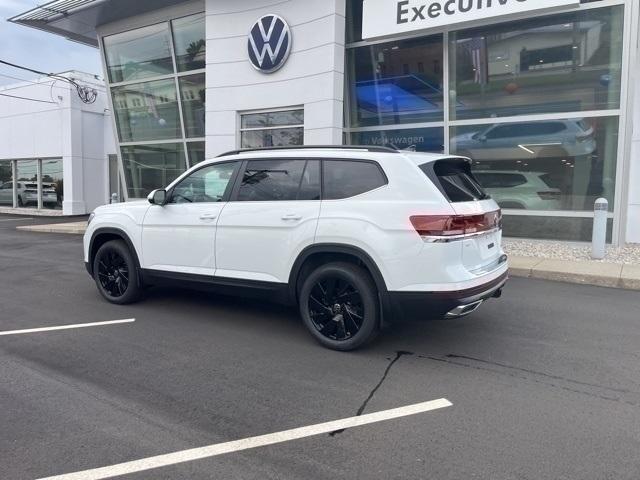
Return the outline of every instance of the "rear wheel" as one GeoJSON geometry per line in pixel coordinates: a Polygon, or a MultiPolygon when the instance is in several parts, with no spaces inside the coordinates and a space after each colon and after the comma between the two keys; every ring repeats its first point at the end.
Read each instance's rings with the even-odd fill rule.
{"type": "Polygon", "coordinates": [[[115,304],[126,304],[136,302],[140,297],[141,289],[139,283],[135,261],[127,245],[121,240],[112,240],[101,246],[96,254],[93,264],[94,279],[101,295],[108,301],[115,304]]]}
{"type": "Polygon", "coordinates": [[[320,266],[305,279],[299,295],[299,307],[301,316],[306,327],[318,342],[331,349],[343,351],[355,350],[374,338],[378,331],[379,319],[379,311],[376,287],[368,273],[360,267],[347,263],[337,262],[320,266]]]}

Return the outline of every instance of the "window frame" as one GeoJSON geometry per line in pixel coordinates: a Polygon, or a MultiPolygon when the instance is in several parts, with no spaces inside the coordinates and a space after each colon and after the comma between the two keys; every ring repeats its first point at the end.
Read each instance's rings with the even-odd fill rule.
{"type": "Polygon", "coordinates": [[[305,126],[304,119],[306,113],[304,105],[293,105],[293,106],[265,109],[241,111],[238,112],[237,121],[237,132],[238,132],[236,144],[239,149],[243,149],[242,142],[242,137],[244,132],[290,129],[301,128],[304,137],[305,126]],[[242,118],[246,115],[266,114],[273,113],[286,112],[289,111],[302,111],[303,119],[303,124],[294,124],[265,127],[242,127],[242,118]]]}
{"type": "Polygon", "coordinates": [[[203,165],[198,165],[198,167],[192,170],[187,170],[183,175],[179,177],[166,188],[166,197],[169,199],[165,205],[179,205],[176,203],[171,203],[171,201],[175,188],[192,175],[204,169],[211,167],[229,164],[235,164],[233,172],[221,200],[217,202],[199,202],[186,205],[216,204],[228,202],[237,181],[238,175],[242,161],[240,160],[229,160],[227,161],[210,163],[203,165]]]}
{"type": "MultiPolygon", "coordinates": [[[[253,157],[255,158],[242,159],[242,164],[239,170],[231,195],[230,202],[243,203],[270,203],[297,202],[306,202],[323,201],[323,187],[322,183],[323,179],[323,166],[322,159],[318,158],[308,157],[253,157]],[[307,166],[307,162],[314,160],[319,161],[320,173],[320,198],[316,200],[292,199],[294,200],[256,200],[252,201],[242,200],[238,200],[238,196],[242,185],[243,179],[247,169],[249,162],[256,161],[272,161],[274,160],[300,161],[305,162],[305,166],[303,170],[303,176],[307,166]]],[[[300,184],[298,187],[298,195],[300,188],[300,184]]]]}
{"type": "Polygon", "coordinates": [[[368,159],[357,159],[340,157],[336,158],[312,157],[254,157],[241,160],[242,165],[238,171],[230,197],[229,202],[250,203],[246,201],[240,201],[237,199],[247,165],[251,161],[267,161],[277,159],[281,159],[301,161],[318,161],[320,165],[320,196],[319,200],[305,200],[301,199],[291,200],[277,200],[255,201],[262,203],[270,202],[274,203],[293,202],[305,202],[340,201],[349,199],[389,186],[389,180],[384,170],[377,161],[368,159]],[[379,187],[356,195],[337,199],[329,199],[325,198],[325,190],[324,186],[325,172],[325,161],[339,161],[365,163],[373,164],[377,167],[383,178],[385,183],[379,187]]]}

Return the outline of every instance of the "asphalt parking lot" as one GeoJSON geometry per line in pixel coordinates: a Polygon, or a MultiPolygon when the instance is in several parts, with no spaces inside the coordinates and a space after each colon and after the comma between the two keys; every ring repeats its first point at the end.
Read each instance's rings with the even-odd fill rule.
{"type": "Polygon", "coordinates": [[[403,325],[386,330],[369,348],[353,353],[335,353],[316,345],[292,311],[276,305],[170,289],[151,289],[142,303],[121,308],[104,302],[83,267],[81,237],[15,231],[15,225],[35,221],[0,215],[0,478],[14,480],[49,477],[198,448],[446,398],[452,406],[249,449],[175,463],[169,458],[166,466],[118,476],[127,479],[581,479],[639,479],[640,473],[640,293],[524,279],[511,279],[502,299],[491,301],[469,318],[403,325]],[[128,322],[82,328],[10,334],[16,330],[134,319],[128,322]]]}

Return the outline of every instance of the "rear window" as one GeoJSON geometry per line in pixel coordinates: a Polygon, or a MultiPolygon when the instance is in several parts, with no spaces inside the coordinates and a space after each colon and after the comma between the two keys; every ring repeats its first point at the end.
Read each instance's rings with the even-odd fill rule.
{"type": "Polygon", "coordinates": [[[332,160],[324,160],[323,183],[324,199],[340,199],[349,198],[378,188],[387,184],[387,180],[379,166],[375,163],[362,161],[332,160]]]}
{"type": "Polygon", "coordinates": [[[449,201],[453,203],[457,203],[484,200],[490,198],[484,191],[471,172],[469,163],[461,159],[452,159],[450,160],[442,160],[431,163],[421,165],[420,168],[434,183],[449,201]]]}

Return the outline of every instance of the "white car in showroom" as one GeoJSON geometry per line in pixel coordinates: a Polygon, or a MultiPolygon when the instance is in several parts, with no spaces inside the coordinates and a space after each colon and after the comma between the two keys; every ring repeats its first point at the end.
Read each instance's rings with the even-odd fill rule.
{"type": "Polygon", "coordinates": [[[483,188],[498,204],[503,209],[552,210],[560,210],[562,206],[562,194],[561,190],[550,186],[547,179],[549,174],[544,172],[483,170],[474,170],[473,174],[483,188]]]}
{"type": "MultiPolygon", "coordinates": [[[[37,183],[18,181],[16,186],[17,194],[17,207],[26,207],[38,204],[38,187],[37,183]]],[[[58,204],[57,194],[55,188],[55,184],[49,183],[43,183],[42,188],[42,202],[47,206],[58,204]]],[[[6,182],[0,186],[0,204],[9,205],[13,205],[13,182],[6,182]]]]}
{"type": "Polygon", "coordinates": [[[165,284],[191,286],[225,294],[239,294],[297,306],[304,324],[319,343],[335,350],[353,350],[373,338],[383,325],[405,318],[456,318],[472,313],[487,299],[500,296],[508,276],[507,258],[501,247],[501,213],[497,204],[478,185],[465,158],[400,151],[375,147],[302,147],[236,151],[196,165],[165,188],[151,192],[148,200],[100,206],[90,217],[84,240],[84,262],[104,299],[120,305],[138,300],[145,286],[165,284]]]}

